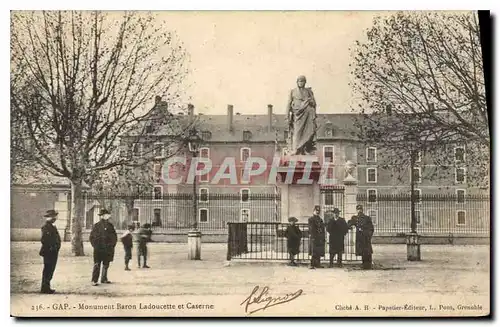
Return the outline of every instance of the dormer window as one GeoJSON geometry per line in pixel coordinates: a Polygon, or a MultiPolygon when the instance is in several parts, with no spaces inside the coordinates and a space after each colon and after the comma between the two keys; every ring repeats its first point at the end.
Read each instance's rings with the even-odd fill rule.
{"type": "Polygon", "coordinates": [[[327,122],[325,125],[325,137],[333,137],[333,127],[331,122],[327,122]]]}
{"type": "Polygon", "coordinates": [[[252,135],[253,134],[249,131],[243,131],[243,141],[249,141],[251,139],[252,135]]]}
{"type": "Polygon", "coordinates": [[[203,131],[202,134],[202,139],[206,141],[211,139],[212,137],[212,133],[209,131],[203,131]]]}

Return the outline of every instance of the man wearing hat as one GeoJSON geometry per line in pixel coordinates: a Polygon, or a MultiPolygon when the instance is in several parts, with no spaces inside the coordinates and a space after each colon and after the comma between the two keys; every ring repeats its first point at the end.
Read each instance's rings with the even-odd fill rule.
{"type": "Polygon", "coordinates": [[[349,220],[348,225],[349,228],[355,225],[356,229],[356,238],[355,251],[357,256],[362,256],[362,265],[363,269],[372,269],[372,255],[373,251],[371,241],[374,231],[374,227],[371,218],[363,213],[363,205],[356,205],[357,215],[354,216],[349,220]]]}
{"type": "Polygon", "coordinates": [[[309,236],[309,253],[311,256],[311,264],[310,269],[319,268],[323,268],[320,263],[320,258],[325,255],[325,225],[321,217],[319,216],[320,212],[320,206],[316,205],[313,212],[313,216],[309,218],[308,222],[309,236]]]}
{"type": "Polygon", "coordinates": [[[42,245],[40,250],[39,255],[43,257],[44,266],[42,274],[41,293],[48,294],[52,294],[56,291],[50,288],[50,283],[57,264],[58,254],[61,244],[61,240],[57,228],[53,225],[57,218],[58,214],[55,210],[48,210],[44,216],[46,222],[41,229],[41,241],[42,245]]]}
{"type": "Polygon", "coordinates": [[[91,244],[94,249],[93,253],[94,263],[92,275],[92,285],[96,287],[99,278],[101,265],[103,266],[101,278],[101,283],[111,283],[108,279],[107,274],[110,262],[112,262],[114,258],[114,251],[117,241],[117,235],[113,224],[109,222],[110,212],[105,209],[101,209],[99,213],[101,220],[94,225],[90,234],[90,238],[89,239],[91,244]]]}
{"type": "Polygon", "coordinates": [[[302,237],[302,233],[296,223],[298,219],[294,217],[290,217],[288,220],[290,223],[285,232],[285,236],[287,239],[287,249],[289,254],[290,260],[290,266],[296,266],[295,259],[295,255],[299,254],[300,250],[300,242],[302,237]]]}
{"type": "Polygon", "coordinates": [[[336,254],[337,256],[337,265],[342,268],[342,257],[344,250],[344,238],[348,231],[348,227],[347,223],[344,218],[339,216],[340,211],[337,207],[332,210],[333,214],[333,218],[329,220],[327,226],[327,230],[329,234],[329,256],[330,254],[329,268],[333,267],[333,261],[336,254]]]}

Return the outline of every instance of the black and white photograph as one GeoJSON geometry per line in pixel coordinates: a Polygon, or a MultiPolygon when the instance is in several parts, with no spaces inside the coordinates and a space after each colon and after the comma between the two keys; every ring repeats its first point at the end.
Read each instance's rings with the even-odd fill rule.
{"type": "Polygon", "coordinates": [[[491,315],[491,168],[490,11],[238,11],[12,10],[10,16],[10,315],[15,317],[483,317],[491,315]]]}

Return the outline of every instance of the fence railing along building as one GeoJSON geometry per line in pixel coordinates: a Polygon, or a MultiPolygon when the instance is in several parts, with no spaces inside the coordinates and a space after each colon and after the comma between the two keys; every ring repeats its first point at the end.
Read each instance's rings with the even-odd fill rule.
{"type": "Polygon", "coordinates": [[[141,224],[150,223],[155,231],[176,231],[189,230],[196,223],[199,230],[227,230],[227,222],[272,222],[281,221],[281,194],[260,194],[248,192],[236,193],[203,193],[196,194],[197,208],[197,215],[194,215],[193,194],[185,193],[175,193],[159,195],[141,194],[113,194],[91,193],[85,194],[86,218],[85,228],[90,229],[95,222],[99,219],[97,215],[99,208],[105,207],[111,211],[111,219],[118,229],[126,229],[128,224],[138,220],[141,224]]]}
{"type": "MultiPolygon", "coordinates": [[[[415,210],[418,234],[425,235],[471,234],[488,236],[490,231],[490,197],[486,194],[476,194],[466,195],[458,191],[456,194],[415,194],[415,210]]],[[[357,203],[362,204],[366,214],[372,217],[375,229],[375,235],[394,235],[411,232],[411,194],[370,194],[362,193],[357,195],[357,203]]]]}
{"type": "MultiPolygon", "coordinates": [[[[97,214],[100,208],[104,207],[112,211],[111,218],[117,229],[124,229],[133,221],[147,222],[152,224],[155,231],[178,231],[189,230],[195,222],[193,195],[189,193],[173,193],[160,195],[142,194],[117,194],[85,193],[86,230],[99,220],[97,214]]],[[[424,194],[418,197],[416,204],[417,231],[424,235],[464,235],[469,234],[487,236],[490,231],[490,197],[486,194],[474,194],[466,195],[459,193],[455,194],[424,194]]],[[[210,230],[227,231],[227,222],[265,222],[280,223],[288,220],[281,214],[282,200],[280,194],[267,193],[261,194],[248,192],[238,193],[211,193],[197,193],[197,225],[200,230],[210,230]]],[[[411,232],[411,207],[409,194],[379,194],[374,196],[361,193],[357,197],[357,203],[364,205],[365,213],[371,216],[375,226],[375,236],[396,235],[411,232]]],[[[345,214],[343,194],[340,190],[322,190],[322,214],[337,207],[345,214]]],[[[345,216],[346,221],[352,218],[345,216]]]]}

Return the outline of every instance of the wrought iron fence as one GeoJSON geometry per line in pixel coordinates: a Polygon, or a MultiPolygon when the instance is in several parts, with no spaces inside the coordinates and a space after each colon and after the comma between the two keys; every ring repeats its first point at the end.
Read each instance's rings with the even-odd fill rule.
{"type": "MultiPolygon", "coordinates": [[[[415,210],[417,223],[417,232],[422,235],[459,234],[489,235],[490,227],[490,197],[486,194],[472,194],[468,195],[458,192],[454,194],[416,194],[415,210]]],[[[375,235],[393,234],[394,235],[411,232],[411,199],[410,194],[372,194],[368,197],[366,193],[357,194],[357,203],[362,204],[366,214],[371,216],[375,226],[375,235]]]]}
{"type": "MultiPolygon", "coordinates": [[[[273,260],[289,260],[289,256],[287,248],[287,240],[284,233],[289,225],[288,223],[257,222],[241,223],[230,222],[228,225],[228,235],[227,260],[260,260],[264,261],[273,260]]],[[[309,239],[308,224],[300,223],[296,223],[302,234],[299,252],[295,257],[298,262],[304,263],[310,259],[309,252],[309,239]]],[[[355,254],[355,246],[354,229],[352,228],[344,238],[344,248],[343,261],[352,262],[361,260],[355,254]]],[[[328,233],[326,234],[325,247],[326,253],[322,260],[329,260],[329,254],[328,233]]]]}
{"type": "MultiPolygon", "coordinates": [[[[331,212],[334,208],[338,208],[343,215],[345,212],[345,194],[344,196],[345,191],[343,186],[324,186],[320,189],[320,193],[322,196],[322,211],[320,212],[326,213],[330,211],[331,212]]],[[[328,218],[326,214],[324,218],[326,223],[328,222],[328,218]]]]}
{"type": "Polygon", "coordinates": [[[142,224],[150,223],[155,231],[179,231],[191,229],[195,223],[200,230],[218,230],[225,231],[227,227],[227,222],[272,222],[281,221],[281,194],[259,194],[250,192],[245,194],[222,193],[199,193],[194,199],[193,194],[185,193],[176,193],[159,195],[141,194],[115,194],[89,193],[85,194],[86,229],[90,229],[98,219],[97,214],[100,208],[104,207],[111,211],[111,220],[118,229],[126,229],[128,224],[138,221],[142,224]],[[197,201],[195,216],[193,199],[197,201]]]}

